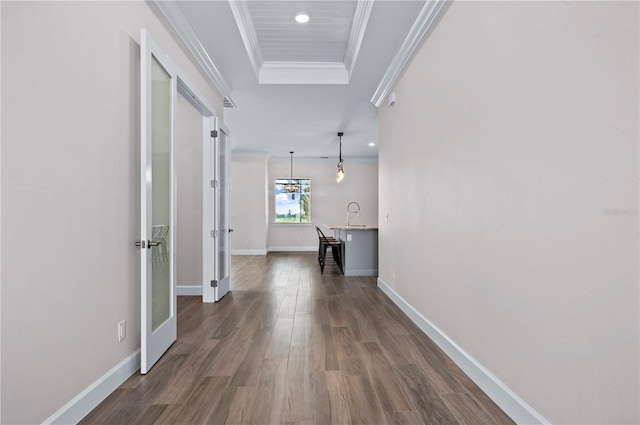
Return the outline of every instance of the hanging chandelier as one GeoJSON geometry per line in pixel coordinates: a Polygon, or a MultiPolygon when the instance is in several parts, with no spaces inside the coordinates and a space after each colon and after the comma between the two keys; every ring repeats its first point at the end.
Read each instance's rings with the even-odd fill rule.
{"type": "Polygon", "coordinates": [[[343,180],[345,175],[343,167],[343,160],[341,154],[341,139],[344,133],[342,132],[338,132],[337,134],[340,140],[340,148],[339,161],[337,165],[338,171],[337,170],[336,180],[338,183],[342,181],[343,180]]]}
{"type": "Polygon", "coordinates": [[[300,186],[297,180],[295,182],[292,176],[292,163],[293,151],[290,151],[291,158],[290,179],[288,183],[283,186],[283,192],[286,193],[291,193],[292,195],[291,199],[295,201],[295,193],[299,193],[300,191],[300,186]]]}

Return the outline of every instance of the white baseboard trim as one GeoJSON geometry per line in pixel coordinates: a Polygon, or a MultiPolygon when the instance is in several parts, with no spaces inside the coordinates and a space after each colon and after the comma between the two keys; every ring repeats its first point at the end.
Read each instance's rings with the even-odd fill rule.
{"type": "Polygon", "coordinates": [[[50,417],[43,422],[43,424],[76,424],[82,419],[140,368],[140,350],[138,350],[126,358],[84,390],[50,417]]]}
{"type": "Polygon", "coordinates": [[[283,247],[269,247],[268,251],[271,252],[307,252],[318,251],[318,246],[291,246],[285,247],[287,246],[283,247]]]}
{"type": "Polygon", "coordinates": [[[201,285],[177,285],[176,288],[176,292],[177,296],[202,296],[203,292],[203,289],[201,285]]]}
{"type": "Polygon", "coordinates": [[[377,278],[377,285],[421,330],[435,342],[493,401],[509,416],[518,424],[550,424],[550,422],[537,412],[491,372],[465,351],[454,341],[407,302],[381,279],[377,278]]]}
{"type": "Polygon", "coordinates": [[[263,256],[267,254],[267,249],[262,249],[264,250],[233,250],[231,251],[231,255],[249,256],[256,255],[263,255],[263,256]]]}
{"type": "Polygon", "coordinates": [[[344,271],[344,275],[347,276],[377,276],[378,274],[378,269],[361,269],[349,270],[345,269],[344,271]]]}

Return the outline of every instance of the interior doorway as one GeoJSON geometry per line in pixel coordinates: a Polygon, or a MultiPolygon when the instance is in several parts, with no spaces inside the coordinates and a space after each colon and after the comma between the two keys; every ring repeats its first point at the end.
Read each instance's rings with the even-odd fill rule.
{"type": "Polygon", "coordinates": [[[204,231],[203,226],[203,170],[202,157],[203,119],[202,112],[195,108],[184,95],[177,96],[175,120],[175,158],[177,195],[176,196],[176,243],[177,295],[190,295],[197,296],[202,295],[203,271],[203,251],[202,236],[204,231]]]}

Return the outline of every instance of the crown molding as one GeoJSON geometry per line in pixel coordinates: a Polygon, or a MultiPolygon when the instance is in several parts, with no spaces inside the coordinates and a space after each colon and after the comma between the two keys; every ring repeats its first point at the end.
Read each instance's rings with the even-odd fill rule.
{"type": "Polygon", "coordinates": [[[147,0],[151,5],[165,17],[189,50],[203,69],[213,84],[223,97],[231,95],[232,89],[218,68],[210,57],[176,2],[172,2],[157,0],[147,0]]]}
{"type": "Polygon", "coordinates": [[[423,39],[434,24],[447,2],[446,0],[427,0],[422,8],[403,43],[400,49],[392,61],[376,90],[371,100],[376,107],[380,107],[384,99],[389,93],[404,69],[414,54],[423,39]]]}
{"type": "Polygon", "coordinates": [[[263,63],[259,73],[259,84],[349,84],[349,73],[342,62],[294,62],[268,61],[263,63]]]}
{"type": "Polygon", "coordinates": [[[347,46],[344,61],[345,68],[347,69],[349,78],[352,74],[366,29],[373,6],[375,0],[366,0],[364,1],[358,1],[355,12],[349,40],[347,46]]]}
{"type": "Polygon", "coordinates": [[[260,70],[263,65],[263,61],[257,36],[250,11],[246,1],[244,0],[228,0],[232,12],[253,68],[257,78],[260,74],[260,70]]]}

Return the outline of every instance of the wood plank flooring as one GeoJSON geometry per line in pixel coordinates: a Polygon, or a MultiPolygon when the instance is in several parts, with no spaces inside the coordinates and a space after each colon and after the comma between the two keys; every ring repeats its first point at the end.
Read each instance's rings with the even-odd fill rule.
{"type": "Polygon", "coordinates": [[[355,424],[514,424],[511,420],[427,337],[377,288],[375,278],[345,277],[330,265],[321,276],[315,253],[272,253],[266,256],[240,256],[232,258],[233,290],[217,304],[202,304],[200,297],[178,297],[178,340],[146,376],[135,374],[83,419],[82,424],[355,424]]]}

